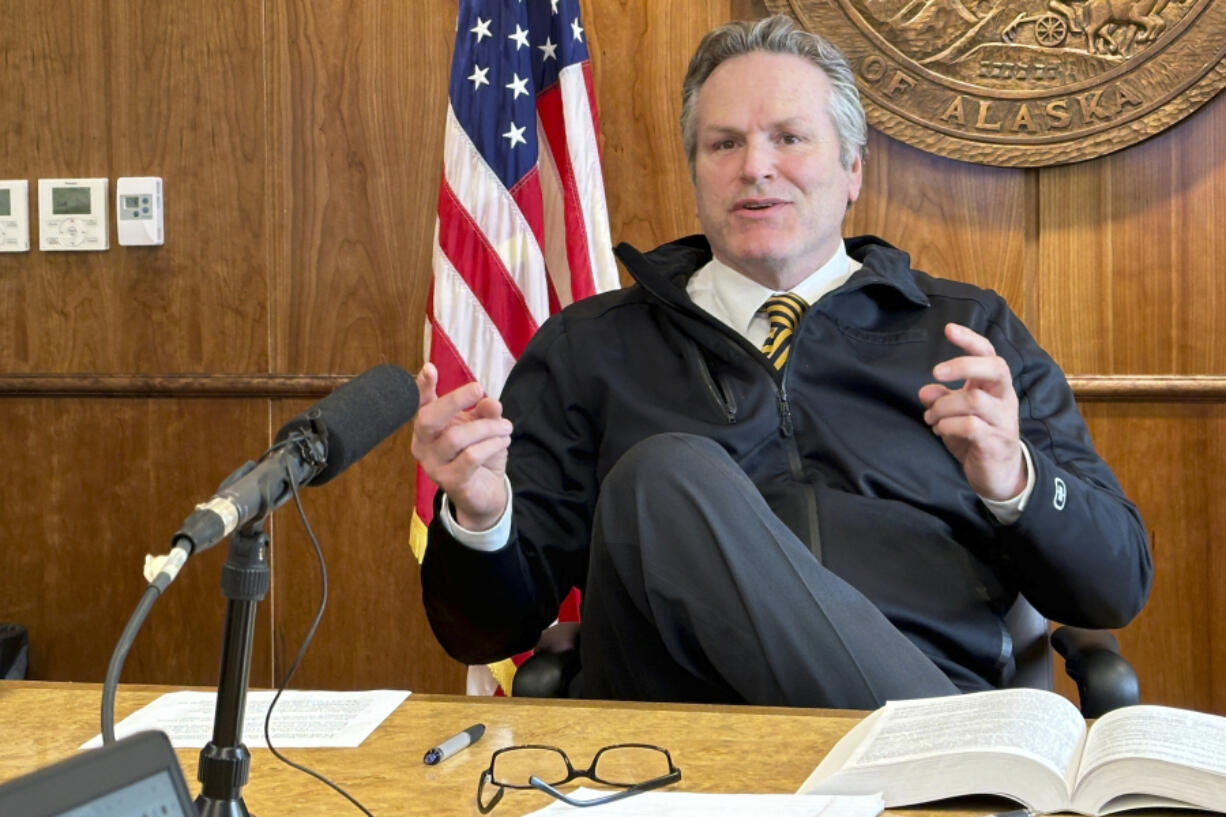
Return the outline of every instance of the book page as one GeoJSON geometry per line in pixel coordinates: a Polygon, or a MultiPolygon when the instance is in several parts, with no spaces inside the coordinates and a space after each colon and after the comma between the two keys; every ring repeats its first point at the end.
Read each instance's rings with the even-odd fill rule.
{"type": "Polygon", "coordinates": [[[1021,755],[1037,761],[1071,783],[1085,730],[1085,722],[1076,707],[1059,695],[1032,689],[1014,689],[888,703],[874,732],[849,759],[849,764],[866,765],[892,763],[925,757],[984,751],[1021,755]]]}
{"type": "Polygon", "coordinates": [[[1085,734],[1085,722],[1077,708],[1055,693],[1030,689],[992,691],[909,701],[892,701],[862,720],[838,742],[801,786],[800,792],[843,795],[881,792],[887,807],[903,806],[962,795],[987,794],[1007,796],[1034,810],[1056,811],[1068,808],[1071,786],[1085,734]]]}
{"type": "Polygon", "coordinates": [[[1182,709],[1148,705],[1128,707],[1106,714],[1096,722],[1087,740],[1080,775],[1084,776],[1095,768],[1114,760],[1146,758],[1205,770],[1226,776],[1226,754],[1221,750],[1226,743],[1226,718],[1182,709]]]}

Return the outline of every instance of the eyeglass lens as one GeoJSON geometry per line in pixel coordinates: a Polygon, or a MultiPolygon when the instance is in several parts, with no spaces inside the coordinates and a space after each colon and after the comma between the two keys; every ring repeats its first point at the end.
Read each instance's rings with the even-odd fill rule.
{"type": "Polygon", "coordinates": [[[668,755],[658,748],[628,745],[605,748],[599,752],[593,762],[592,777],[596,781],[608,784],[622,786],[634,786],[667,775],[671,771],[668,755]]]}
{"type": "Polygon", "coordinates": [[[499,785],[513,787],[530,788],[530,777],[535,776],[551,785],[555,785],[566,781],[571,773],[565,756],[560,750],[549,748],[525,747],[517,747],[498,754],[493,761],[493,782],[499,785]]]}

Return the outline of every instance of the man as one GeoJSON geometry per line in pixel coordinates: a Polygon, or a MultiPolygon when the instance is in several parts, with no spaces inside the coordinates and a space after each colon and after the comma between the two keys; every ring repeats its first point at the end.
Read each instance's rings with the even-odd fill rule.
{"type": "Polygon", "coordinates": [[[754,24],[730,24],[707,35],[691,63],[683,91],[682,127],[703,233],[642,254],[623,244],[617,253],[638,284],[575,304],[540,328],[497,401],[473,383],[439,397],[431,365],[419,374],[422,404],[414,432],[413,454],[442,489],[423,567],[424,600],[433,629],[449,653],[467,663],[488,662],[531,647],[572,584],[583,588],[583,693],[595,697],[875,708],[885,700],[990,688],[1007,682],[1014,664],[1003,616],[1020,592],[1049,618],[1080,626],[1120,627],[1136,615],[1147,597],[1152,571],[1142,520],[1092,446],[1061,372],[996,294],[911,270],[908,256],[873,237],[841,239],[842,217],[859,195],[866,128],[850,69],[834,47],[777,16],[754,24]]]}

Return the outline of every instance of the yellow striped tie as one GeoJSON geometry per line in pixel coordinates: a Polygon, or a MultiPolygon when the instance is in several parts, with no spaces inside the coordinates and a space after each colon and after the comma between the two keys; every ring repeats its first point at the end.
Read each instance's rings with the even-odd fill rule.
{"type": "Polygon", "coordinates": [[[772,295],[766,302],[764,306],[769,321],[770,329],[769,334],[761,350],[778,370],[782,370],[788,358],[793,333],[803,313],[808,306],[807,302],[800,296],[790,293],[772,295]]]}

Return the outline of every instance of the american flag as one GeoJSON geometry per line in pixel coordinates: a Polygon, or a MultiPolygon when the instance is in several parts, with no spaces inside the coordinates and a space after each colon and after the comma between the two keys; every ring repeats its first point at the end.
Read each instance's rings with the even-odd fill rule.
{"type": "MultiPolygon", "coordinates": [[[[574,300],[620,286],[611,246],[597,137],[598,125],[587,45],[578,0],[460,0],[453,54],[432,266],[433,275],[426,319],[426,356],[438,367],[440,395],[475,379],[491,394],[499,394],[512,366],[535,331],[548,316],[574,300]]],[[[419,469],[411,542],[419,561],[424,552],[436,485],[419,469]]],[[[489,669],[502,688],[507,688],[515,666],[508,661],[489,669]]],[[[470,671],[470,692],[480,685],[470,671]]]]}

